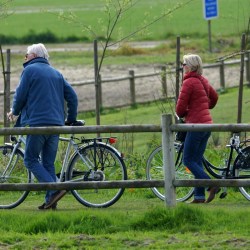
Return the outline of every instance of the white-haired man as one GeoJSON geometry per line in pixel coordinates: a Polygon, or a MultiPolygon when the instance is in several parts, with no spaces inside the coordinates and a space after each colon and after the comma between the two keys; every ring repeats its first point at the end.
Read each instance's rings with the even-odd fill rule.
{"type": "MultiPolygon", "coordinates": [[[[24,69],[21,75],[19,84],[14,95],[12,109],[7,115],[10,120],[13,120],[14,116],[19,116],[20,123],[19,126],[39,127],[44,126],[61,126],[65,124],[64,101],[66,101],[68,110],[67,117],[67,122],[72,123],[76,121],[78,100],[75,92],[71,86],[64,78],[61,73],[51,66],[48,61],[49,56],[47,50],[43,44],[40,43],[29,46],[25,57],[24,69]]],[[[27,135],[24,159],[25,166],[32,172],[39,182],[56,182],[55,168],[54,164],[58,147],[59,135],[27,135]],[[38,161],[41,155],[42,162],[38,161]]],[[[57,201],[67,194],[65,190],[58,191],[52,190],[47,190],[45,198],[45,202],[37,208],[42,209],[56,209],[57,201]]]]}

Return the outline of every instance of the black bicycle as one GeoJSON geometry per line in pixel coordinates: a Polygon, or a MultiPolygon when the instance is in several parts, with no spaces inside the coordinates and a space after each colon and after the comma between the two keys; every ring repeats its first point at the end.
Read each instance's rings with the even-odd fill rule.
{"type": "MultiPolygon", "coordinates": [[[[246,146],[250,140],[245,140],[241,142],[239,134],[234,133],[230,139],[230,143],[225,147],[229,148],[229,152],[222,150],[214,150],[206,149],[203,160],[203,164],[207,172],[213,177],[219,179],[243,179],[250,178],[250,146],[246,146]]],[[[164,180],[162,148],[160,145],[151,153],[147,161],[146,172],[146,176],[148,180],[164,180]]],[[[194,177],[188,168],[184,166],[182,161],[184,142],[174,141],[175,155],[175,173],[176,179],[194,179],[194,177]]],[[[176,193],[177,201],[186,201],[193,195],[194,189],[193,187],[176,187],[176,193]]],[[[163,200],[165,199],[164,188],[153,187],[152,190],[157,197],[163,200]]],[[[250,200],[250,187],[239,187],[241,194],[248,200],[250,200]]],[[[220,198],[224,198],[227,194],[226,189],[223,187],[223,191],[220,195],[220,198]]]]}

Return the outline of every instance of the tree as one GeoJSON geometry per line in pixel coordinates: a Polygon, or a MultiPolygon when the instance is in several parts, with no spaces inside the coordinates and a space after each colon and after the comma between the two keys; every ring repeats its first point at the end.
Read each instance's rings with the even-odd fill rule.
{"type": "MultiPolygon", "coordinates": [[[[12,14],[13,13],[9,11],[9,4],[14,0],[3,0],[5,1],[0,1],[0,19],[3,19],[12,14]]],[[[3,54],[2,50],[1,41],[0,42],[0,49],[2,65],[3,73],[4,77],[4,81],[6,84],[5,73],[5,69],[4,65],[3,54]]]]}
{"type": "Polygon", "coordinates": [[[143,20],[139,26],[134,28],[133,32],[126,34],[121,34],[117,41],[112,41],[112,36],[115,30],[120,30],[120,24],[126,17],[129,13],[139,2],[144,0],[105,0],[104,10],[106,15],[106,20],[99,19],[98,24],[103,26],[102,30],[105,34],[98,34],[94,29],[91,24],[87,24],[83,22],[72,12],[66,13],[62,12],[57,14],[60,19],[65,21],[74,25],[78,25],[81,30],[89,33],[92,37],[95,42],[94,44],[95,52],[95,75],[96,97],[96,111],[97,125],[101,124],[100,123],[100,108],[98,103],[99,97],[99,77],[107,49],[113,46],[121,43],[126,41],[130,39],[136,35],[142,32],[146,32],[150,26],[164,18],[171,15],[177,10],[195,0],[185,0],[180,3],[177,2],[173,8],[169,9],[162,7],[163,11],[158,16],[150,17],[150,13],[145,13],[145,20],[143,20]],[[99,41],[102,47],[102,50],[100,58],[98,62],[97,51],[97,45],[98,37],[102,37],[105,39],[99,41]]]}
{"type": "MultiPolygon", "coordinates": [[[[0,1],[0,20],[5,18],[12,14],[13,13],[9,11],[9,4],[14,0],[3,0],[5,1],[0,1]]],[[[1,57],[2,69],[4,81],[4,88],[5,88],[7,84],[6,73],[7,73],[5,69],[3,54],[1,43],[1,39],[0,41],[0,51],[1,57]]],[[[9,111],[9,102],[7,106],[6,102],[7,103],[6,99],[4,102],[4,113],[7,113],[5,112],[9,111]]],[[[4,127],[9,127],[9,122],[6,116],[7,115],[4,115],[4,127]]],[[[4,140],[6,142],[9,140],[7,135],[6,137],[5,135],[4,140]]]]}

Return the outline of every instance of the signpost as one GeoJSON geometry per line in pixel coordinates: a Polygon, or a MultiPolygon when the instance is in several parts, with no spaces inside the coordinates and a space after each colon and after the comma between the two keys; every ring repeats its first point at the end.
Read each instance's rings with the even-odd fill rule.
{"type": "Polygon", "coordinates": [[[209,43],[209,51],[212,52],[211,37],[211,19],[217,18],[218,16],[218,0],[203,0],[203,9],[204,17],[207,21],[208,19],[208,25],[209,43]]]}

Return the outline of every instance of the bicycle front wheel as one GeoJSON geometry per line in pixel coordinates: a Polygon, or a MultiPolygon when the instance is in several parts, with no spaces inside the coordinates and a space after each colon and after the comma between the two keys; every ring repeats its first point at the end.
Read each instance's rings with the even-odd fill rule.
{"type": "MultiPolygon", "coordinates": [[[[164,180],[163,163],[163,159],[162,148],[161,146],[157,148],[150,154],[150,155],[147,161],[146,172],[146,176],[148,180],[164,180]]],[[[177,142],[176,141],[174,145],[176,150],[175,153],[175,173],[176,179],[192,179],[194,178],[190,171],[182,164],[182,153],[181,148],[182,144],[177,142]]],[[[193,194],[194,188],[192,187],[177,187],[176,190],[176,197],[177,201],[185,201],[189,199],[193,194]]],[[[165,200],[165,192],[164,187],[160,188],[161,187],[153,187],[151,189],[156,196],[162,200],[165,200]]]]}
{"type": "MultiPolygon", "coordinates": [[[[10,145],[6,145],[4,146],[0,146],[0,183],[3,184],[7,183],[8,184],[27,183],[31,182],[31,174],[24,165],[23,156],[24,158],[23,152],[17,148],[13,155],[13,151],[14,147],[10,145]]],[[[0,209],[10,209],[16,207],[23,202],[29,193],[29,191],[0,191],[0,209]]]]}
{"type": "MultiPolygon", "coordinates": [[[[95,144],[97,145],[89,145],[80,149],[79,153],[76,153],[70,162],[67,172],[67,180],[74,181],[119,181],[127,179],[127,173],[125,165],[123,160],[118,153],[118,152],[108,145],[100,143],[95,144]]],[[[73,190],[72,193],[77,200],[82,204],[88,207],[92,207],[101,208],[108,207],[114,204],[122,195],[125,189],[121,188],[104,189],[92,188],[94,189],[77,190],[73,190]]]]}
{"type": "MultiPolygon", "coordinates": [[[[250,177],[250,146],[247,147],[243,149],[242,148],[242,153],[237,156],[234,162],[233,169],[233,174],[236,178],[243,179],[249,179],[250,177]]],[[[239,189],[241,193],[246,199],[250,201],[250,187],[239,187],[239,189]]]]}

